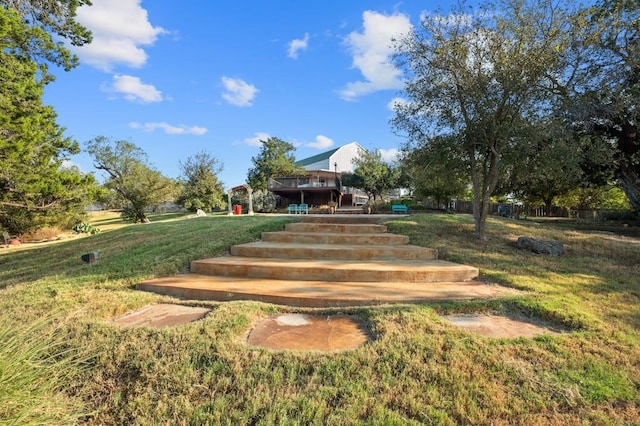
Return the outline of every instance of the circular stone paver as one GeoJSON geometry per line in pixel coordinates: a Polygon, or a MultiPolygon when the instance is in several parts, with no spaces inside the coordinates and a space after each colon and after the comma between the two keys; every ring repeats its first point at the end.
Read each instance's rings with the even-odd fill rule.
{"type": "Polygon", "coordinates": [[[559,334],[559,331],[540,321],[535,323],[497,315],[483,315],[453,315],[443,316],[444,319],[458,326],[486,337],[502,338],[533,337],[542,334],[559,334]]]}
{"type": "Polygon", "coordinates": [[[316,315],[294,314],[283,314],[260,321],[250,333],[247,340],[248,346],[261,347],[271,349],[298,350],[330,352],[357,348],[370,340],[369,336],[357,319],[352,316],[342,315],[316,315]]]}
{"type": "Polygon", "coordinates": [[[118,318],[113,321],[114,324],[126,327],[151,327],[160,328],[186,324],[200,319],[206,316],[212,310],[207,308],[194,307],[172,304],[158,304],[144,307],[118,318]]]}

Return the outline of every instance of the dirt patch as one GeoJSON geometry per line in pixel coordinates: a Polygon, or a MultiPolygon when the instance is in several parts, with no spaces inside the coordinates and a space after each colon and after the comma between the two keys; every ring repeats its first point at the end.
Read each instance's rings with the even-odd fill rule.
{"type": "Polygon", "coordinates": [[[194,307],[172,304],[159,304],[155,305],[151,305],[129,313],[112,321],[113,324],[126,327],[150,327],[159,328],[183,325],[203,318],[212,310],[207,308],[194,307]]]}
{"type": "Polygon", "coordinates": [[[532,337],[543,334],[560,334],[561,330],[551,325],[539,320],[525,320],[506,316],[481,314],[479,315],[450,315],[442,317],[446,320],[458,326],[486,337],[503,338],[532,337]]]}
{"type": "Polygon", "coordinates": [[[368,342],[370,338],[368,334],[357,317],[345,315],[316,315],[294,314],[283,314],[260,321],[250,333],[247,340],[248,346],[261,347],[271,349],[316,351],[329,352],[346,350],[356,348],[368,342]]]}

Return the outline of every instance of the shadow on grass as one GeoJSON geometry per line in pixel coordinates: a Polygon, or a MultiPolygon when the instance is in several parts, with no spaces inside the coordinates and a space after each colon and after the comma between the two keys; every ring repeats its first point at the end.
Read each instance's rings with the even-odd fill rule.
{"type": "Polygon", "coordinates": [[[573,328],[592,327],[599,328],[605,326],[611,317],[631,327],[638,327],[637,303],[638,297],[637,278],[640,274],[640,230],[618,227],[620,234],[613,233],[614,225],[607,226],[608,231],[601,231],[605,224],[595,222],[591,228],[584,222],[545,223],[499,218],[490,218],[487,223],[487,241],[479,241],[473,237],[473,218],[469,215],[431,215],[426,214],[412,216],[387,223],[391,231],[409,236],[412,244],[436,248],[441,259],[472,265],[480,268],[482,280],[533,292],[519,302],[522,309],[536,311],[538,315],[573,328]],[[536,238],[562,241],[568,254],[558,257],[545,256],[518,249],[514,245],[519,236],[531,236],[536,238]],[[583,304],[602,304],[604,309],[596,315],[583,308],[583,304]]]}
{"type": "Polygon", "coordinates": [[[108,281],[124,281],[130,284],[139,279],[170,275],[187,269],[191,260],[224,254],[231,245],[259,238],[262,231],[280,230],[288,220],[278,217],[212,217],[192,218],[171,216],[166,220],[157,220],[147,224],[133,224],[99,234],[43,245],[35,245],[10,252],[0,252],[2,267],[0,274],[0,289],[15,284],[32,282],[54,276],[58,279],[100,283],[108,281]],[[82,255],[91,252],[98,252],[98,261],[88,265],[81,260],[82,255]]]}

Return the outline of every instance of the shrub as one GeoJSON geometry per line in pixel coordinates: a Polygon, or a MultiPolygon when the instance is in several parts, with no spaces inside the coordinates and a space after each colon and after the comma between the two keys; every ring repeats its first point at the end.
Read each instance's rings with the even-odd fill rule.
{"type": "Polygon", "coordinates": [[[73,231],[80,234],[80,233],[84,233],[92,235],[93,235],[98,233],[102,231],[100,229],[95,227],[91,224],[82,222],[76,225],[72,228],[73,231]]]}

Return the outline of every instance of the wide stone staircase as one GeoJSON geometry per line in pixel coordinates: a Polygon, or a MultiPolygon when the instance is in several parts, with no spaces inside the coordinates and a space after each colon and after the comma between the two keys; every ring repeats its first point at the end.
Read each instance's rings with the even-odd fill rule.
{"type": "Polygon", "coordinates": [[[137,284],[137,289],[189,299],[227,301],[234,300],[251,300],[296,306],[319,307],[369,305],[391,303],[423,303],[447,300],[464,300],[480,298],[494,298],[511,293],[509,289],[476,281],[478,268],[440,260],[435,249],[410,245],[408,237],[387,233],[387,228],[378,222],[391,217],[360,215],[306,215],[299,217],[299,222],[287,224],[283,232],[263,232],[261,241],[231,246],[230,255],[193,261],[190,266],[191,273],[155,279],[137,284]]]}

